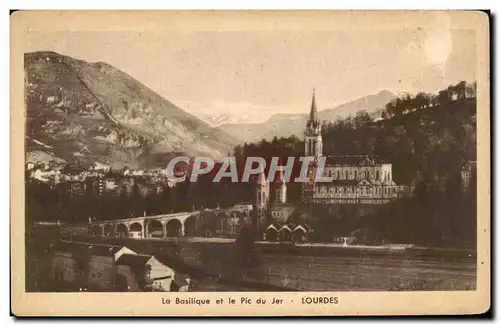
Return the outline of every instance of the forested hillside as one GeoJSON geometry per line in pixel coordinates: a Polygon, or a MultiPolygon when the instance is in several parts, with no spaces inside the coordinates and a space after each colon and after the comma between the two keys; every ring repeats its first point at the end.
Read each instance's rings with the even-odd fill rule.
{"type": "MultiPolygon", "coordinates": [[[[430,183],[442,190],[450,176],[455,175],[467,161],[476,159],[476,110],[475,85],[462,82],[435,95],[420,93],[415,96],[407,95],[389,102],[382,114],[383,118],[376,121],[364,112],[360,112],[355,116],[333,122],[324,121],[322,126],[323,146],[323,155],[365,155],[376,156],[385,161],[393,164],[394,180],[399,183],[416,185],[423,182],[430,183]]],[[[275,138],[270,141],[264,139],[258,143],[246,143],[235,148],[235,157],[261,156],[267,158],[278,156],[285,158],[289,156],[301,156],[304,152],[303,140],[293,136],[286,138],[275,138]]]]}
{"type": "MultiPolygon", "coordinates": [[[[323,122],[323,133],[324,155],[373,155],[393,165],[393,178],[398,184],[415,185],[415,196],[386,206],[373,216],[353,216],[353,212],[345,212],[344,216],[336,216],[337,220],[332,220],[331,216],[318,216],[322,228],[339,228],[339,220],[349,220],[350,228],[367,229],[371,236],[391,242],[417,243],[429,245],[442,245],[446,244],[474,246],[476,231],[476,183],[465,194],[461,189],[461,169],[467,161],[476,161],[476,84],[461,82],[434,95],[422,93],[412,96],[408,95],[394,100],[387,104],[380,120],[374,121],[368,114],[361,112],[355,116],[334,122],[323,122]]],[[[263,156],[267,158],[278,155],[284,159],[289,156],[301,156],[305,152],[302,140],[295,137],[289,137],[247,144],[235,148],[235,155],[240,158],[251,156],[263,156]]],[[[300,198],[300,188],[290,184],[288,189],[290,198],[300,198]]]]}

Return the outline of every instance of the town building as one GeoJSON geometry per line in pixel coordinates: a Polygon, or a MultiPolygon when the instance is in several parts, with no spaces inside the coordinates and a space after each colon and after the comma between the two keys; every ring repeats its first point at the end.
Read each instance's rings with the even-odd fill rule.
{"type": "Polygon", "coordinates": [[[190,283],[190,277],[183,273],[171,267],[174,262],[167,261],[165,257],[155,256],[136,252],[127,247],[99,244],[90,244],[62,241],[51,247],[50,253],[51,259],[51,274],[53,286],[57,289],[64,289],[72,291],[90,292],[109,291],[142,292],[157,291],[168,292],[187,291],[190,283]]]}
{"type": "Polygon", "coordinates": [[[296,224],[291,221],[294,214],[298,214],[299,206],[287,202],[287,190],[286,181],[284,178],[282,170],[278,170],[277,173],[276,181],[271,185],[265,176],[264,172],[260,172],[255,183],[255,216],[254,225],[261,234],[262,239],[268,241],[288,241],[301,242],[306,241],[308,234],[313,231],[307,224],[296,224]],[[271,187],[274,194],[273,201],[269,195],[271,187]]]}
{"type": "Polygon", "coordinates": [[[477,182],[477,162],[475,161],[469,161],[462,167],[461,174],[461,181],[462,191],[466,192],[470,190],[471,189],[471,185],[477,182]]]}

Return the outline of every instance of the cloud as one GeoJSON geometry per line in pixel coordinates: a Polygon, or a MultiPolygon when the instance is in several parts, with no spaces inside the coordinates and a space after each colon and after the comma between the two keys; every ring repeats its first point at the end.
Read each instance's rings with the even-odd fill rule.
{"type": "Polygon", "coordinates": [[[452,38],[450,27],[450,18],[448,13],[433,13],[431,21],[433,22],[430,27],[425,29],[424,49],[425,53],[426,64],[439,68],[442,74],[444,74],[447,61],[451,54],[453,49],[452,38]]]}

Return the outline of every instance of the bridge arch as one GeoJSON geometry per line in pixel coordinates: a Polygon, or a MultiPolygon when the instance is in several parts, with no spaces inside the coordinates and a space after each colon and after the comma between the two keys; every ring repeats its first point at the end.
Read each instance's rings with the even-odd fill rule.
{"type": "Polygon", "coordinates": [[[183,225],[181,221],[176,218],[174,218],[167,221],[165,226],[166,232],[166,236],[169,237],[177,237],[182,236],[183,225]]]}
{"type": "Polygon", "coordinates": [[[146,225],[147,237],[158,238],[162,238],[164,235],[163,229],[163,225],[160,220],[155,219],[151,219],[147,221],[146,225]]]}
{"type": "Polygon", "coordinates": [[[129,230],[129,236],[132,238],[143,238],[143,226],[142,224],[138,222],[135,222],[131,224],[129,230]]]}
{"type": "Polygon", "coordinates": [[[198,216],[193,214],[188,217],[184,220],[184,236],[189,237],[193,237],[197,236],[197,232],[198,216]]]}
{"type": "Polygon", "coordinates": [[[113,229],[115,229],[113,224],[106,224],[104,227],[104,235],[107,236],[113,236],[115,232],[115,230],[113,229]]]}
{"type": "Polygon", "coordinates": [[[125,224],[121,223],[120,223],[116,225],[115,232],[117,236],[122,237],[128,237],[128,232],[129,234],[128,228],[125,224]]]}
{"type": "Polygon", "coordinates": [[[102,227],[99,225],[92,225],[92,226],[90,230],[90,235],[94,237],[100,237],[102,234],[102,227]]]}

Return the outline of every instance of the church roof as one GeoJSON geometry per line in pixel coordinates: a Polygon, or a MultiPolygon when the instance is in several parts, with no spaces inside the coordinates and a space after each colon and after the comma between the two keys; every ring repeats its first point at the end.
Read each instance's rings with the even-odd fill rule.
{"type": "Polygon", "coordinates": [[[305,233],[307,233],[307,230],[303,227],[305,226],[299,225],[297,225],[294,229],[293,231],[295,232],[300,230],[304,232],[305,233]]]}
{"type": "Polygon", "coordinates": [[[322,183],[319,185],[323,184],[328,187],[329,186],[396,186],[397,184],[392,180],[386,180],[382,182],[378,180],[373,179],[369,180],[367,179],[363,179],[359,181],[355,179],[340,180],[336,179],[329,182],[322,183]]]}
{"type": "Polygon", "coordinates": [[[309,121],[312,121],[317,122],[317,109],[315,101],[315,93],[313,89],[313,94],[311,108],[310,112],[309,121]]]}
{"type": "Polygon", "coordinates": [[[317,109],[315,101],[315,93],[313,88],[313,93],[311,107],[309,117],[307,124],[307,126],[314,125],[318,124],[318,118],[317,109]]]}
{"type": "Polygon", "coordinates": [[[392,186],[396,186],[397,184],[392,180],[385,180],[382,184],[386,186],[388,185],[392,186]]]}
{"type": "Polygon", "coordinates": [[[279,230],[279,232],[283,231],[287,231],[292,232],[292,229],[287,225],[283,225],[279,230]]]}
{"type": "Polygon", "coordinates": [[[380,158],[367,155],[344,155],[340,156],[326,156],[326,165],[329,166],[371,166],[375,165],[384,164],[384,163],[380,158]]]}
{"type": "Polygon", "coordinates": [[[271,224],[265,229],[266,231],[272,229],[276,231],[278,231],[278,227],[277,229],[273,224],[271,224]]]}
{"type": "Polygon", "coordinates": [[[354,186],[358,185],[358,181],[355,179],[350,179],[346,180],[332,180],[331,182],[325,183],[325,184],[337,186],[354,186]]]}
{"type": "Polygon", "coordinates": [[[295,210],[296,208],[296,206],[294,204],[290,203],[273,203],[269,205],[269,210],[271,210],[276,209],[274,210],[280,209],[285,210],[283,209],[291,210],[295,210]]]}

